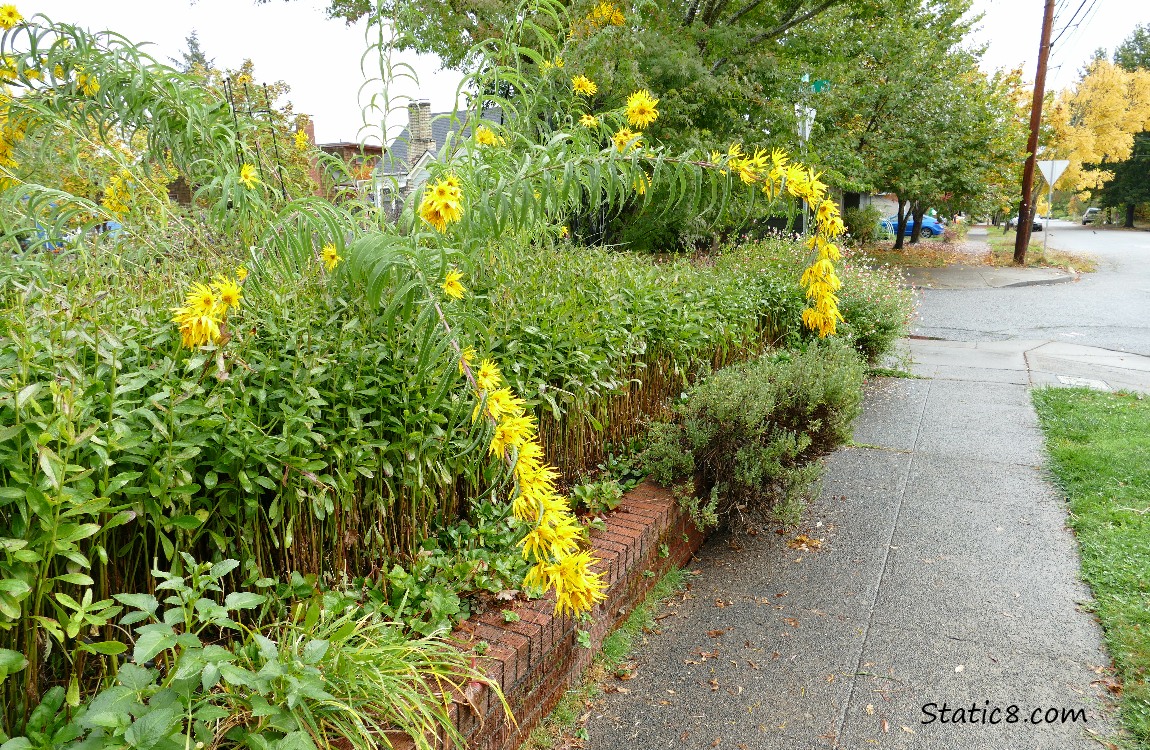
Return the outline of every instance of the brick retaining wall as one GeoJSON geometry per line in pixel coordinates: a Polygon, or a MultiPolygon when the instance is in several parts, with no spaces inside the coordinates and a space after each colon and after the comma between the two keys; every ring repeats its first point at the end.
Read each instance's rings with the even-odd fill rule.
{"type": "Polygon", "coordinates": [[[485,664],[488,676],[501,687],[518,724],[510,723],[493,692],[484,686],[471,686],[467,702],[453,705],[453,720],[472,750],[515,750],[551,711],[569,687],[577,684],[607,635],[614,630],[670,568],[684,566],[705,539],[679,508],[671,491],[646,482],[626,494],[617,509],[606,518],[606,530],[590,532],[595,556],[601,560],[595,571],[607,573],[607,599],[593,610],[589,624],[554,615],[554,598],[509,603],[507,609],[518,613],[520,621],[506,624],[501,611],[493,611],[461,624],[454,636],[465,640],[488,642],[485,664]],[[576,641],[576,630],[589,628],[593,649],[581,648],[576,641]],[[659,553],[664,543],[668,552],[666,558],[659,553]]]}

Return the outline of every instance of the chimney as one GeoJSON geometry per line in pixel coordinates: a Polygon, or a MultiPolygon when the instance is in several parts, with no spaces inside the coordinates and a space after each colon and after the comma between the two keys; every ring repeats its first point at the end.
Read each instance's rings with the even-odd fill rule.
{"type": "Polygon", "coordinates": [[[429,100],[420,100],[409,105],[409,124],[408,128],[410,139],[408,163],[414,164],[425,152],[434,150],[435,144],[432,138],[431,119],[431,105],[429,100]]]}

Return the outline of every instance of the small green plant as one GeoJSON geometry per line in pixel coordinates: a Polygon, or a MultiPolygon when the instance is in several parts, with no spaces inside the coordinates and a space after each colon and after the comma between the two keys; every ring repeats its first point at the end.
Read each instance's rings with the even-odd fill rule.
{"type": "Polygon", "coordinates": [[[575,509],[583,509],[594,515],[604,514],[614,510],[621,503],[623,496],[623,488],[616,479],[607,479],[598,482],[578,485],[572,489],[572,504],[575,509]]]}
{"type": "Polygon", "coordinates": [[[512,610],[504,609],[502,612],[502,616],[504,623],[511,623],[518,622],[522,619],[519,614],[512,610]]]}
{"type": "Polygon", "coordinates": [[[482,640],[474,644],[473,649],[474,653],[479,656],[483,656],[486,655],[490,647],[489,643],[482,640]]]}
{"type": "Polygon", "coordinates": [[[668,558],[670,555],[670,549],[668,543],[664,543],[659,546],[659,556],[662,558],[668,558]]]}
{"type": "Polygon", "coordinates": [[[579,646],[586,649],[592,649],[592,644],[590,631],[582,629],[578,629],[576,632],[576,641],[579,646]]]}

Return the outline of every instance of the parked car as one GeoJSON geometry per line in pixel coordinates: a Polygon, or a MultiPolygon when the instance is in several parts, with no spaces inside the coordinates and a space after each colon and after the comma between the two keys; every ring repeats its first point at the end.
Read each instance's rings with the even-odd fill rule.
{"type": "Polygon", "coordinates": [[[1096,217],[1101,213],[1101,209],[1097,207],[1088,207],[1082,217],[1082,224],[1084,225],[1096,222],[1096,217]]]}
{"type": "MultiPolygon", "coordinates": [[[[943,224],[933,217],[929,216],[924,216],[922,229],[920,233],[920,237],[932,237],[941,235],[944,230],[943,224]]],[[[891,216],[882,220],[881,225],[883,231],[893,235],[897,231],[898,216],[891,216]]],[[[906,236],[912,235],[915,223],[912,217],[908,217],[904,234],[906,236]]]]}
{"type": "MultiPolygon", "coordinates": [[[[1032,226],[1031,228],[1032,232],[1040,232],[1044,230],[1044,225],[1035,218],[1032,222],[1032,226]]],[[[1016,228],[1019,224],[1019,217],[1017,215],[1007,221],[1007,229],[1016,228]]]]}

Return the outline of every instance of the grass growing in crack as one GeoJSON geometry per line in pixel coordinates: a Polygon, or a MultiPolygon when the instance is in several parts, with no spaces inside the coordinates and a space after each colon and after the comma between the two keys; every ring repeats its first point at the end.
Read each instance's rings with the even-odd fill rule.
{"type": "Polygon", "coordinates": [[[1108,647],[1122,684],[1121,711],[1123,725],[1133,737],[1133,747],[1150,749],[1150,400],[1139,395],[1102,393],[1088,390],[1051,388],[1035,391],[1033,398],[1046,438],[1053,473],[1067,494],[1072,515],[1070,523],[1077,535],[1081,552],[1083,578],[1091,586],[1096,601],[1094,609],[1103,626],[1108,647]]]}
{"type": "Polygon", "coordinates": [[[880,377],[910,379],[929,379],[927,377],[915,374],[907,370],[882,367],[869,367],[864,374],[868,378],[880,377]]]}
{"type": "Polygon", "coordinates": [[[563,740],[586,740],[585,723],[588,703],[603,694],[603,681],[614,674],[629,658],[638,639],[653,628],[657,611],[661,603],[683,590],[688,574],[681,569],[673,568],[657,583],[621,626],[605,639],[599,652],[585,673],[581,684],[567,691],[548,717],[532,732],[528,740],[521,746],[521,750],[548,750],[572,744],[563,740]]]}

